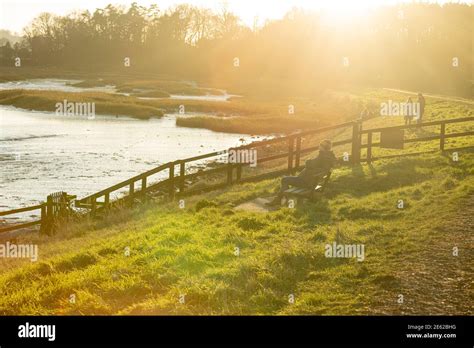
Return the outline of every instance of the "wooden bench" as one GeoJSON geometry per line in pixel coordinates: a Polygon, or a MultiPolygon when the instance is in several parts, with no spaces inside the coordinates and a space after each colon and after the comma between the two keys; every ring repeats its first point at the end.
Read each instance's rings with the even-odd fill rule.
{"type": "Polygon", "coordinates": [[[312,185],[304,188],[300,187],[292,187],[284,191],[283,194],[281,204],[287,206],[291,198],[296,198],[298,204],[306,199],[314,200],[315,194],[318,193],[322,193],[327,185],[330,179],[331,171],[316,174],[312,179],[312,185]]]}

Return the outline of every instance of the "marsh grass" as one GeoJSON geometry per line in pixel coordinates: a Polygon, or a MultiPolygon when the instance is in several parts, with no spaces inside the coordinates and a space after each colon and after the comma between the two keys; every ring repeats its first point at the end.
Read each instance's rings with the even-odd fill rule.
{"type": "Polygon", "coordinates": [[[123,96],[106,93],[96,92],[73,93],[50,91],[18,90],[8,90],[4,91],[0,91],[0,105],[10,105],[29,110],[48,111],[52,112],[56,111],[56,104],[65,101],[75,103],[95,103],[95,114],[124,116],[145,119],[163,116],[163,110],[140,102],[140,100],[123,96]]]}

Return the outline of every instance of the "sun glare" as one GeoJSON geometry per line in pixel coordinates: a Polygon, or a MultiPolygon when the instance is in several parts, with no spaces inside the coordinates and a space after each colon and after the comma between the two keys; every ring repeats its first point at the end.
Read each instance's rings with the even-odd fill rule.
{"type": "Polygon", "coordinates": [[[322,7],[323,11],[325,11],[330,15],[334,17],[339,17],[337,16],[346,17],[360,15],[364,13],[370,9],[373,5],[372,1],[335,1],[333,2],[328,2],[322,7]]]}

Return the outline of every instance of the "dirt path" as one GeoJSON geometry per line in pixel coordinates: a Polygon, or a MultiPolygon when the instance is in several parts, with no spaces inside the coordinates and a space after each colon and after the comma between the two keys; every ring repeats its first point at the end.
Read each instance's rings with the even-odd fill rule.
{"type": "Polygon", "coordinates": [[[274,198],[272,197],[268,198],[257,198],[247,202],[245,202],[241,204],[234,208],[235,210],[239,210],[252,212],[265,213],[278,209],[280,207],[270,207],[265,204],[269,202],[270,202],[270,198],[274,198]]]}
{"type": "Polygon", "coordinates": [[[393,293],[391,298],[387,298],[386,305],[378,309],[379,314],[426,315],[472,315],[474,311],[472,300],[474,285],[473,281],[474,265],[472,261],[474,257],[474,206],[474,195],[463,202],[456,216],[445,222],[441,229],[433,230],[433,237],[428,240],[425,247],[419,250],[418,255],[407,255],[398,267],[397,277],[400,281],[400,292],[404,297],[404,303],[400,305],[395,303],[393,293]],[[458,247],[458,256],[453,255],[453,247],[458,247]]]}

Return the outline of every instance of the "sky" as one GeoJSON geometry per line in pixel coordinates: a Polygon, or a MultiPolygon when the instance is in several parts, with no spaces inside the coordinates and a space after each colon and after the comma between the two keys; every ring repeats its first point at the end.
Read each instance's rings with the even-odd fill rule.
{"type": "MultiPolygon", "coordinates": [[[[162,10],[177,4],[184,3],[218,10],[224,5],[241,18],[245,24],[252,26],[256,17],[258,17],[258,23],[261,24],[268,20],[280,18],[293,7],[304,8],[312,10],[320,10],[340,16],[349,15],[353,16],[367,11],[371,8],[385,4],[394,4],[400,2],[410,2],[405,0],[284,0],[0,0],[0,29],[6,29],[18,33],[38,15],[43,12],[48,12],[60,15],[65,15],[76,10],[88,10],[92,11],[97,8],[102,8],[110,3],[128,5],[135,1],[140,5],[147,6],[156,2],[162,10]]],[[[450,1],[444,0],[424,0],[424,2],[433,2],[444,3],[450,1]]]]}

